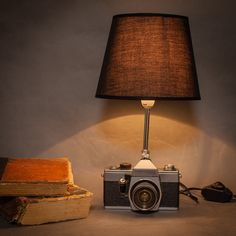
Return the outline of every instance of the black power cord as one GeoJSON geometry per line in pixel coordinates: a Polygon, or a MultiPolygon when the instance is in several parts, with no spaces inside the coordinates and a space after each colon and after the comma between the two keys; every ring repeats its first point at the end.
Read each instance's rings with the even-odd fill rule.
{"type": "Polygon", "coordinates": [[[198,204],[199,203],[198,198],[190,191],[195,190],[201,190],[203,189],[194,187],[188,188],[187,186],[180,182],[179,184],[180,188],[179,193],[189,197],[198,204]]]}
{"type": "Polygon", "coordinates": [[[179,188],[179,193],[189,197],[194,201],[199,204],[198,199],[191,191],[194,190],[199,190],[201,191],[201,195],[205,198],[204,199],[208,201],[219,202],[223,203],[224,202],[235,202],[236,200],[236,195],[232,193],[232,191],[225,186],[225,185],[218,181],[210,185],[203,188],[190,187],[190,188],[183,184],[184,183],[179,183],[180,189],[179,188]]]}

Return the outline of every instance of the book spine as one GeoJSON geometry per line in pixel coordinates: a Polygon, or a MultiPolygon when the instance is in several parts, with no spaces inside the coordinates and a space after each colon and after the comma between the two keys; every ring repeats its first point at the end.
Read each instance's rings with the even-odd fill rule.
{"type": "Polygon", "coordinates": [[[6,167],[9,160],[9,158],[0,158],[0,182],[2,180],[5,170],[6,167]]]}
{"type": "Polygon", "coordinates": [[[5,202],[6,203],[2,203],[0,209],[1,209],[1,213],[6,220],[11,223],[19,223],[19,219],[23,216],[29,203],[28,199],[24,197],[17,197],[7,201],[6,199],[5,202]]]}

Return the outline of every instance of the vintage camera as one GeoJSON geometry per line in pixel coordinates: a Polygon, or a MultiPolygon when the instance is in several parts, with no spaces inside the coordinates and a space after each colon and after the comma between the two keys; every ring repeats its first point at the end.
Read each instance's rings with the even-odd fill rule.
{"type": "Polygon", "coordinates": [[[130,209],[134,211],[147,212],[151,212],[161,210],[177,210],[179,207],[179,171],[172,165],[166,165],[163,170],[158,170],[151,161],[150,159],[141,159],[133,169],[131,168],[131,164],[123,163],[118,167],[113,166],[104,170],[104,207],[110,209],[130,209]]]}

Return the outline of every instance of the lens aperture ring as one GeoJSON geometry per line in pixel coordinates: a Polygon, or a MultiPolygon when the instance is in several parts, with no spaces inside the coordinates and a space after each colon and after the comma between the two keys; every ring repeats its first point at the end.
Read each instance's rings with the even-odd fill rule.
{"type": "Polygon", "coordinates": [[[153,209],[157,204],[159,202],[160,196],[160,191],[159,189],[153,182],[145,180],[144,180],[137,182],[132,188],[130,194],[131,199],[130,199],[135,207],[136,208],[141,211],[149,211],[153,209]]]}

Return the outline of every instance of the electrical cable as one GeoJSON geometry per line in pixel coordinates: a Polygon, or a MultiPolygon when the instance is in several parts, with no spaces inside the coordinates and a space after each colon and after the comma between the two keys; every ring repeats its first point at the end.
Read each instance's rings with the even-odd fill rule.
{"type": "Polygon", "coordinates": [[[199,204],[198,199],[191,191],[195,191],[196,190],[201,191],[201,193],[205,200],[211,201],[222,202],[227,202],[231,201],[232,202],[236,202],[236,194],[234,194],[220,182],[217,182],[211,185],[207,186],[203,188],[193,187],[188,187],[182,183],[180,181],[179,186],[179,193],[189,197],[194,201],[199,204]],[[219,189],[219,187],[222,188],[224,189],[219,189]],[[209,192],[206,192],[206,188],[207,190],[209,192]]]}
{"type": "Polygon", "coordinates": [[[197,197],[195,196],[194,195],[191,191],[194,190],[202,190],[201,188],[197,188],[193,187],[189,188],[187,186],[180,182],[179,184],[181,189],[180,188],[179,193],[189,197],[198,204],[199,202],[197,197]]]}

